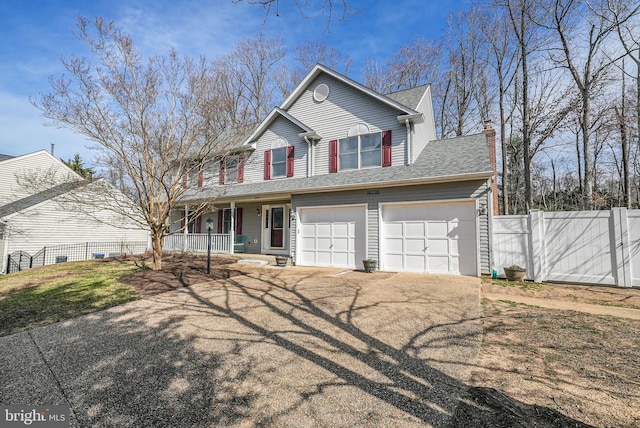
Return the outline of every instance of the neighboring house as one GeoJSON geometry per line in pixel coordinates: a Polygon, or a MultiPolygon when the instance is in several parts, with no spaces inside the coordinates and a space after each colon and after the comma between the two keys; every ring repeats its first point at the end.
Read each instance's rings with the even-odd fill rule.
{"type": "Polygon", "coordinates": [[[326,67],[317,65],[286,100],[278,107],[239,145],[237,150],[206,170],[196,186],[190,186],[184,196],[185,210],[174,213],[172,232],[204,233],[207,220],[214,225],[213,232],[235,234],[237,241],[246,242],[246,252],[290,255],[298,265],[361,268],[363,259],[377,259],[381,270],[462,274],[476,276],[490,271],[489,218],[493,213],[495,193],[495,131],[490,128],[479,134],[437,141],[430,89],[429,85],[385,95],[381,95],[326,67]],[[209,201],[216,207],[197,218],[189,218],[189,207],[209,201]]]}
{"type": "Polygon", "coordinates": [[[24,251],[32,255],[45,246],[49,246],[87,242],[118,242],[147,241],[148,233],[133,221],[104,210],[92,209],[91,205],[77,204],[76,199],[85,197],[90,202],[97,196],[91,192],[93,188],[111,186],[103,180],[87,182],[60,161],[43,150],[37,152],[15,157],[0,154],[0,256],[2,272],[6,271],[7,256],[16,251],[24,251]],[[69,198],[70,192],[74,192],[74,198],[69,198]]]}

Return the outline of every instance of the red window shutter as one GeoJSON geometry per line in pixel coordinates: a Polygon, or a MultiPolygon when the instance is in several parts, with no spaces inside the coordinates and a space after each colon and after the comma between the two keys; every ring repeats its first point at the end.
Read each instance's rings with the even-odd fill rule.
{"type": "Polygon", "coordinates": [[[195,229],[195,233],[201,233],[201,220],[202,220],[201,216],[198,216],[196,219],[195,229]]]}
{"type": "Polygon", "coordinates": [[[203,185],[203,175],[204,175],[202,167],[201,167],[198,174],[198,187],[202,187],[203,185]]]}
{"type": "Polygon", "coordinates": [[[187,186],[188,178],[186,172],[182,177],[182,188],[186,188],[187,186]]]}
{"type": "Polygon", "coordinates": [[[235,232],[238,236],[242,234],[242,225],[243,209],[241,208],[236,208],[236,217],[235,232]]]}
{"type": "Polygon", "coordinates": [[[287,149],[287,177],[293,177],[294,175],[294,146],[288,146],[287,149]]]}
{"type": "Polygon", "coordinates": [[[222,233],[223,231],[223,210],[218,210],[218,229],[217,227],[218,233],[222,233]]]}
{"type": "Polygon", "coordinates": [[[330,173],[334,173],[338,171],[338,141],[336,140],[332,140],[330,141],[329,166],[329,171],[330,173]]]}
{"type": "Polygon", "coordinates": [[[224,184],[225,175],[224,160],[223,158],[222,160],[220,160],[219,179],[219,184],[222,185],[224,184]]]}
{"type": "Polygon", "coordinates": [[[237,183],[242,183],[244,179],[244,154],[241,154],[239,158],[238,165],[237,183]]]}
{"type": "Polygon", "coordinates": [[[271,158],[271,151],[267,149],[264,153],[264,180],[270,180],[270,176],[271,158]]]}
{"type": "Polygon", "coordinates": [[[184,228],[185,226],[185,212],[184,210],[180,210],[179,212],[180,218],[180,228],[181,232],[184,228]]]}
{"type": "Polygon", "coordinates": [[[385,167],[392,166],[392,137],[391,130],[382,132],[382,166],[385,167]]]}

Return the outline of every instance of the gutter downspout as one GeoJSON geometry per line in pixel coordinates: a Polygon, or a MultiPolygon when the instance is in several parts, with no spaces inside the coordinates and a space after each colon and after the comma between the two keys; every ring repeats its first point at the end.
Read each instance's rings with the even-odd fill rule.
{"type": "Polygon", "coordinates": [[[308,145],[308,149],[307,170],[307,177],[311,177],[313,172],[313,146],[311,141],[308,136],[309,135],[304,135],[303,139],[308,145]]]}
{"type": "Polygon", "coordinates": [[[405,123],[407,130],[407,165],[409,165],[413,163],[412,156],[412,148],[411,129],[411,125],[409,119],[405,119],[405,123]]]}

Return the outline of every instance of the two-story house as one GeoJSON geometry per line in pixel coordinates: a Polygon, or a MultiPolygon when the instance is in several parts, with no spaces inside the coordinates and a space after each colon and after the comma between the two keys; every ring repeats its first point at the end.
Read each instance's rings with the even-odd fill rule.
{"type": "Polygon", "coordinates": [[[239,234],[247,243],[246,252],[289,255],[298,265],[362,268],[362,259],[377,259],[381,270],[478,275],[489,270],[489,218],[494,209],[495,131],[488,129],[479,134],[437,141],[430,89],[428,85],[385,95],[380,94],[322,65],[317,65],[282,104],[273,110],[259,126],[239,144],[236,152],[210,167],[203,185],[189,189],[184,198],[185,210],[174,213],[172,231],[183,230],[190,205],[210,201],[216,208],[197,219],[189,219],[192,232],[203,232],[207,221],[214,224],[213,232],[239,234]]]}

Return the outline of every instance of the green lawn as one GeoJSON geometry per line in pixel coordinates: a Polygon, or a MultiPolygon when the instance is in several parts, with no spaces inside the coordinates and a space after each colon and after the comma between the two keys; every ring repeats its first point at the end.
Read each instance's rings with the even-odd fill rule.
{"type": "Polygon", "coordinates": [[[140,269],[132,262],[108,262],[86,261],[52,265],[34,269],[20,273],[0,276],[0,336],[6,335],[37,326],[49,324],[131,301],[138,297],[135,290],[118,282],[119,278],[140,269]]]}

